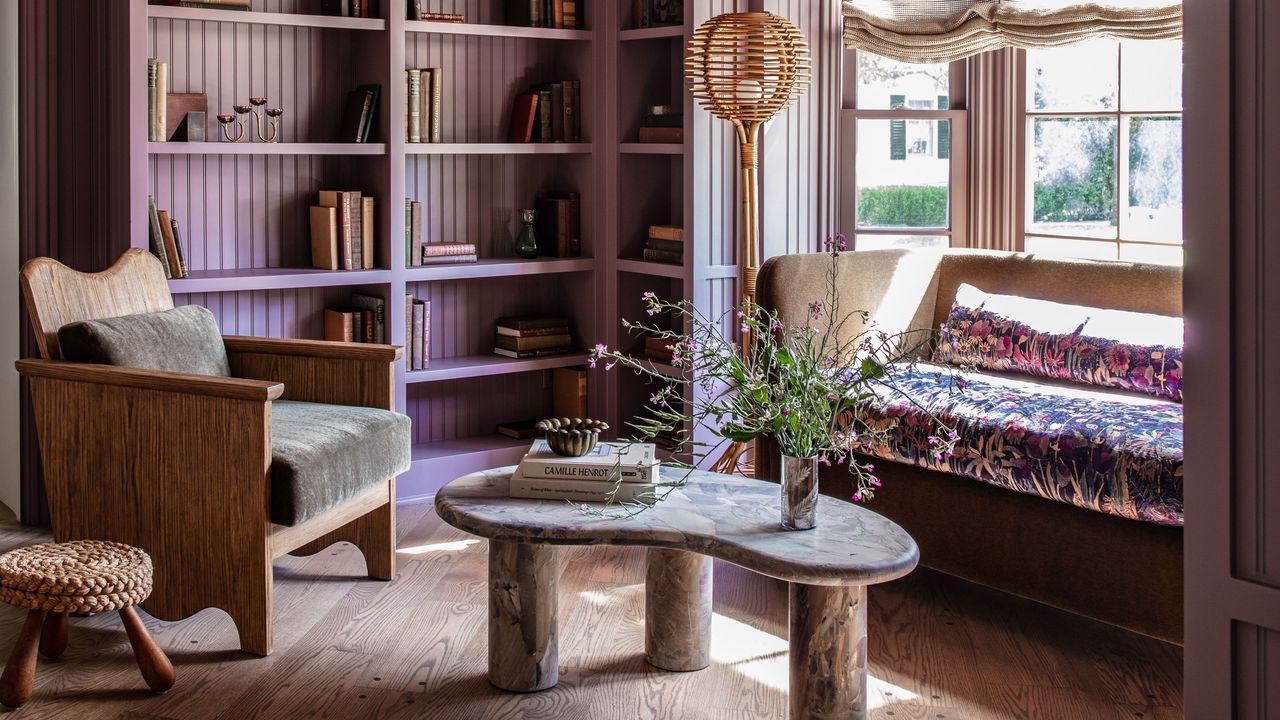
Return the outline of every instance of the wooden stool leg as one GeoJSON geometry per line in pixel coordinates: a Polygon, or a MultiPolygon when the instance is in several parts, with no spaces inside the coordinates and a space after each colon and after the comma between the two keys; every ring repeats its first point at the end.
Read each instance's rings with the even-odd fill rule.
{"type": "Polygon", "coordinates": [[[171,688],[175,680],[175,673],[168,658],[151,637],[132,606],[128,606],[118,610],[144,680],[152,690],[162,693],[171,688]]]}
{"type": "Polygon", "coordinates": [[[37,649],[46,612],[42,610],[30,610],[0,679],[0,701],[7,707],[18,708],[30,698],[35,674],[37,649]]]}
{"type": "Polygon", "coordinates": [[[68,614],[59,612],[47,612],[44,622],[39,645],[40,654],[49,659],[58,659],[64,653],[68,643],[68,614]]]}

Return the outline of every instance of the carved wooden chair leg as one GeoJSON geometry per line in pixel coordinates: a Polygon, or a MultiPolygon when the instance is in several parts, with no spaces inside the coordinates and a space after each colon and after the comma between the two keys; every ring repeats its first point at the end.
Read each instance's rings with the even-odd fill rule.
{"type": "Polygon", "coordinates": [[[47,659],[58,659],[64,653],[68,643],[68,613],[48,611],[45,618],[39,644],[39,653],[47,659]]]}
{"type": "Polygon", "coordinates": [[[28,614],[0,679],[0,700],[6,707],[17,708],[30,699],[35,674],[38,645],[46,612],[42,610],[31,609],[28,614]]]}
{"type": "Polygon", "coordinates": [[[148,686],[157,693],[163,693],[173,686],[175,679],[175,673],[169,660],[162,650],[156,645],[132,606],[120,608],[119,612],[142,675],[148,686]]]}

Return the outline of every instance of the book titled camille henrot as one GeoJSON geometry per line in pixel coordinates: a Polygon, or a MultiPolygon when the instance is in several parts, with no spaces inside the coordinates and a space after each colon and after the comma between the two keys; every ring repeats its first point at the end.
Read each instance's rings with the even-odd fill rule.
{"type": "Polygon", "coordinates": [[[654,444],[643,443],[600,442],[587,455],[572,458],[556,455],[550,448],[545,439],[540,438],[534,442],[520,464],[524,477],[567,480],[592,480],[609,481],[619,476],[622,483],[639,483],[654,484],[658,482],[659,465],[654,444]]]}

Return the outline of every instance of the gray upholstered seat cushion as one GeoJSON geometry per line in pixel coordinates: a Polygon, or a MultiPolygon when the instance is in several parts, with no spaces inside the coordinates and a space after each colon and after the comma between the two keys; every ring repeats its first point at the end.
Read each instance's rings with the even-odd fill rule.
{"type": "Polygon", "coordinates": [[[165,311],[70,323],[59,329],[58,340],[62,358],[71,361],[182,373],[223,376],[230,376],[229,365],[222,337],[212,313],[202,306],[191,305],[165,311]]]}
{"type": "Polygon", "coordinates": [[[273,522],[282,525],[297,525],[408,469],[410,464],[410,418],[401,414],[379,409],[290,401],[274,401],[272,412],[271,518],[273,522]]]}

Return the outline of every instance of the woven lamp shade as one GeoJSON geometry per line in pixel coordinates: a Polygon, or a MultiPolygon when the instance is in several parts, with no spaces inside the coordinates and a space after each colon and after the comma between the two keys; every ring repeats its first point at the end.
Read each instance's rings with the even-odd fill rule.
{"type": "Polygon", "coordinates": [[[787,19],[764,12],[722,14],[710,19],[698,27],[689,41],[685,69],[691,94],[709,112],[731,122],[765,122],[789,105],[807,89],[810,81],[811,62],[808,44],[799,29],[787,19]]]}

